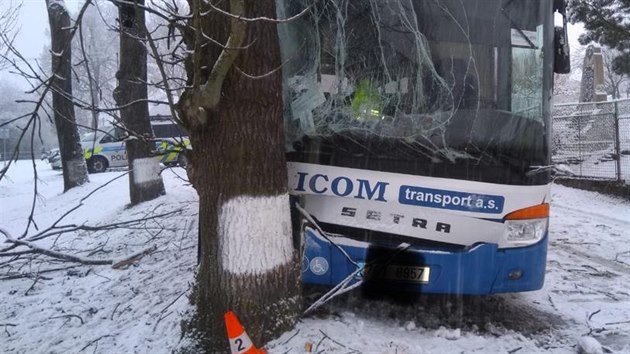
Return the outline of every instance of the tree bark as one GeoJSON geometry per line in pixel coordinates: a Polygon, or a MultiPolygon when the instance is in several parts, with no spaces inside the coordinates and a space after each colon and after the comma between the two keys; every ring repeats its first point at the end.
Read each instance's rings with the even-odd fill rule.
{"type": "Polygon", "coordinates": [[[80,142],[80,137],[76,123],[72,98],[71,39],[72,41],[70,18],[63,0],[52,1],[46,0],[51,34],[52,70],[54,76],[52,80],[54,119],[58,139],[64,179],[64,191],[88,182],[87,168],[80,142]]]}
{"type": "MultiPolygon", "coordinates": [[[[89,62],[86,65],[86,71],[88,72],[93,71],[88,75],[91,103],[96,106],[99,105],[99,94],[102,85],[101,80],[101,66],[93,64],[100,62],[91,57],[89,62]],[[89,69],[91,64],[92,70],[89,69]]],[[[88,49],[90,53],[99,53],[94,49],[100,44],[97,43],[95,26],[100,25],[91,20],[88,27],[89,37],[88,49]]],[[[91,128],[95,130],[99,127],[99,110],[92,110],[92,115],[91,128]]]]}
{"type": "Polygon", "coordinates": [[[127,158],[130,167],[129,184],[131,204],[136,204],[153,199],[165,193],[158,159],[154,156],[155,144],[149,116],[147,97],[147,51],[143,42],[146,37],[144,26],[145,22],[145,14],[143,9],[137,5],[144,5],[144,0],[133,0],[135,4],[119,4],[120,44],[120,61],[117,76],[120,85],[114,90],[114,99],[121,108],[121,118],[125,127],[132,137],[126,141],[127,158]]]}
{"type": "MultiPolygon", "coordinates": [[[[224,51],[220,46],[195,42],[200,39],[192,33],[185,34],[187,47],[195,50],[187,64],[189,87],[184,93],[178,106],[180,116],[188,128],[193,149],[189,166],[189,178],[199,194],[200,210],[199,218],[200,254],[195,301],[197,306],[197,326],[205,334],[206,348],[209,352],[224,352],[229,348],[222,316],[228,310],[235,311],[255,344],[261,346],[293,326],[301,308],[300,277],[300,261],[294,247],[291,232],[283,126],[282,77],[280,69],[273,72],[281,63],[276,25],[262,20],[247,24],[244,43],[251,44],[245,49],[237,49],[237,57],[221,85],[220,99],[216,106],[205,106],[202,90],[209,86],[210,70],[224,51]],[[258,79],[247,78],[240,70],[255,75],[265,75],[258,79]]],[[[234,40],[233,19],[215,12],[203,17],[197,17],[199,13],[208,11],[207,5],[191,0],[191,7],[196,14],[189,24],[222,43],[226,43],[230,34],[234,40]]],[[[275,1],[271,0],[247,1],[245,17],[275,17],[275,1]]],[[[225,2],[217,1],[217,5],[233,11],[225,2]]]]}

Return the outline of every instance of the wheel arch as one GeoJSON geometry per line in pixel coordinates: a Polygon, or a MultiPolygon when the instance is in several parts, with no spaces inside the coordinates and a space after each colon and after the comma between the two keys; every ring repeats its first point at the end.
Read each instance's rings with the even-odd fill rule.
{"type": "Polygon", "coordinates": [[[110,161],[105,155],[100,154],[96,154],[89,157],[91,158],[86,159],[87,166],[89,171],[87,172],[93,173],[95,172],[92,166],[93,161],[97,160],[101,160],[104,161],[105,165],[104,171],[105,170],[111,166],[111,162],[110,161]]]}

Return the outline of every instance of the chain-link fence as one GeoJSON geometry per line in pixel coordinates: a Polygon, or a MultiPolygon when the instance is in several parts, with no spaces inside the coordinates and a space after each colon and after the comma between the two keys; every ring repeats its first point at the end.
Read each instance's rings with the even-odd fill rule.
{"type": "Polygon", "coordinates": [[[614,180],[630,182],[630,99],[606,102],[561,104],[554,106],[553,121],[553,133],[552,156],[553,162],[567,165],[572,170],[576,177],[582,178],[614,180]]]}

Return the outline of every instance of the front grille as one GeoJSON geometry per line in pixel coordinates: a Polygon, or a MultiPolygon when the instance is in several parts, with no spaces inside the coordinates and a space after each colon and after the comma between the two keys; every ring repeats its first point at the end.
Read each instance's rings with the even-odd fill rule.
{"type": "Polygon", "coordinates": [[[401,243],[407,243],[415,247],[435,251],[458,252],[463,252],[469,249],[470,246],[420,239],[412,237],[399,235],[371,230],[318,222],[319,226],[325,231],[330,233],[342,235],[350,239],[369,243],[372,245],[386,247],[395,247],[401,243]]]}

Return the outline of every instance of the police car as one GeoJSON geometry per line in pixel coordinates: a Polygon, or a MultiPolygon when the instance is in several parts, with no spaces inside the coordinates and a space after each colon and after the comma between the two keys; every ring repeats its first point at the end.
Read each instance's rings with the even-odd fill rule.
{"type": "MultiPolygon", "coordinates": [[[[87,162],[88,172],[93,173],[103,172],[109,168],[116,168],[125,167],[128,165],[125,139],[127,135],[121,128],[113,126],[108,126],[95,131],[84,134],[81,139],[81,144],[84,151],[84,156],[87,162]]],[[[190,148],[190,143],[187,136],[180,127],[167,116],[151,117],[151,126],[155,136],[156,156],[162,163],[168,166],[174,166],[179,165],[185,168],[186,164],[185,155],[181,153],[182,149],[190,148]]]]}

